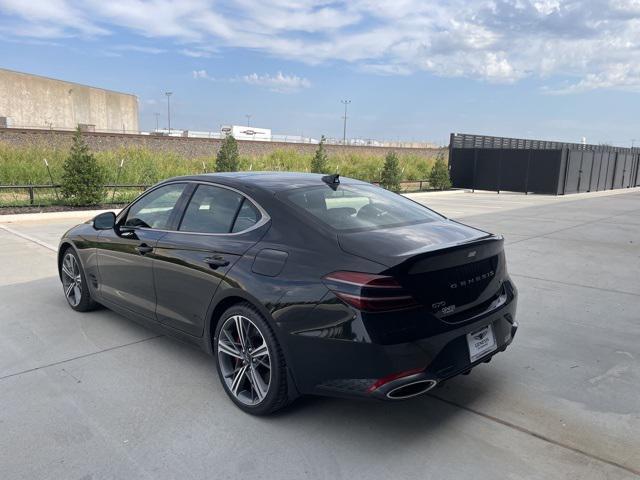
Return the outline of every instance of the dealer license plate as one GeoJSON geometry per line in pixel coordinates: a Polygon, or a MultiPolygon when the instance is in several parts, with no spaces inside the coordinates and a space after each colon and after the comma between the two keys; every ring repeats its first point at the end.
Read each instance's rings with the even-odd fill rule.
{"type": "Polygon", "coordinates": [[[470,362],[472,363],[489,353],[497,349],[497,345],[491,324],[477,331],[467,334],[467,339],[470,358],[470,362]]]}

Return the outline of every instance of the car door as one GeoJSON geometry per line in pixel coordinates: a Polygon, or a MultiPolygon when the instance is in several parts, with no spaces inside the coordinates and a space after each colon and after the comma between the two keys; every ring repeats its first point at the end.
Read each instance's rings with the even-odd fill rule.
{"type": "Polygon", "coordinates": [[[176,230],[168,233],[158,240],[155,250],[154,276],[157,299],[156,316],[161,323],[195,336],[202,336],[206,315],[213,296],[221,281],[241,256],[263,236],[267,229],[268,216],[262,209],[240,192],[224,186],[200,183],[196,187],[181,217],[176,230]]]}
{"type": "Polygon", "coordinates": [[[140,198],[118,217],[115,229],[102,231],[98,237],[97,248],[97,260],[99,276],[99,293],[102,299],[156,321],[155,311],[156,299],[153,278],[154,249],[159,239],[164,235],[174,219],[178,204],[187,187],[188,183],[174,183],[161,186],[152,190],[140,198]]]}

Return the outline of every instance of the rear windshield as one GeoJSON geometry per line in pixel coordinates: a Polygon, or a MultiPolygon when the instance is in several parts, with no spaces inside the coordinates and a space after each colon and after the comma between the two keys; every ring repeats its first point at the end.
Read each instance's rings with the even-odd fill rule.
{"type": "Polygon", "coordinates": [[[372,229],[426,222],[442,219],[443,217],[428,209],[399,195],[377,187],[366,185],[340,185],[335,191],[325,186],[291,190],[284,193],[288,201],[304,210],[331,227],[337,230],[349,230],[372,229]]]}

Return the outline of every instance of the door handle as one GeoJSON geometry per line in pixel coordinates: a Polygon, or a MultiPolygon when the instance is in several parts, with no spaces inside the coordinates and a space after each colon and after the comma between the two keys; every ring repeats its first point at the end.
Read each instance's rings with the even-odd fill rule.
{"type": "Polygon", "coordinates": [[[204,259],[204,262],[208,264],[209,266],[213,268],[224,267],[229,265],[229,261],[224,258],[221,256],[211,256],[213,257],[208,257],[204,259]]]}
{"type": "Polygon", "coordinates": [[[139,254],[144,255],[153,251],[153,247],[151,247],[143,243],[144,244],[138,245],[140,246],[135,247],[135,249],[139,254]]]}

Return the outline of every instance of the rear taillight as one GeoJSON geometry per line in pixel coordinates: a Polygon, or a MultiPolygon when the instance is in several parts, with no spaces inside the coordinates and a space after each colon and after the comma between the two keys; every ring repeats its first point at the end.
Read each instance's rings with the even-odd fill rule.
{"type": "Polygon", "coordinates": [[[349,305],[359,310],[371,312],[379,312],[411,308],[418,305],[414,298],[406,292],[400,284],[393,277],[359,272],[337,271],[327,275],[322,279],[326,285],[336,296],[349,305]]]}

